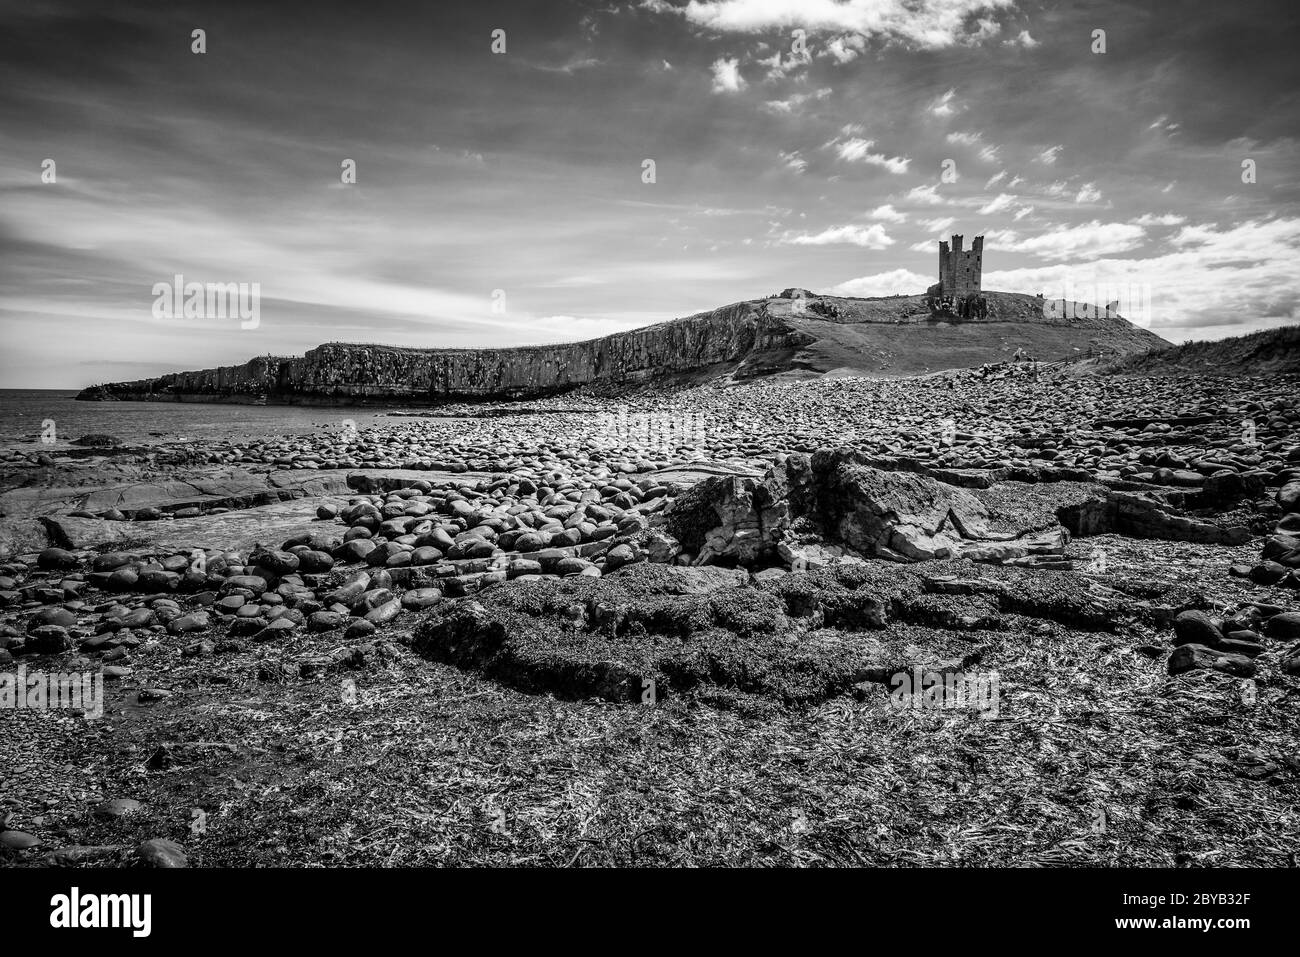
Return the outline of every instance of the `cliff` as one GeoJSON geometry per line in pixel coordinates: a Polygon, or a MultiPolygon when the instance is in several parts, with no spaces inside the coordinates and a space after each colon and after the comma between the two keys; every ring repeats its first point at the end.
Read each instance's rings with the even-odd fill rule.
{"type": "Polygon", "coordinates": [[[1053,359],[1057,353],[1100,345],[1126,354],[1165,343],[1124,320],[1052,320],[1043,317],[1033,297],[992,293],[986,321],[934,320],[920,296],[881,299],[797,298],[791,289],[777,297],[734,304],[700,314],[584,342],[500,349],[426,349],[339,343],[323,344],[298,357],[259,357],[241,365],[163,375],[155,378],[85,388],[78,399],[333,405],[380,404],[391,405],[530,398],[562,393],[584,385],[616,387],[653,381],[684,384],[725,377],[737,379],[771,374],[814,375],[826,372],[898,375],[1000,360],[1021,346],[1053,359]]]}

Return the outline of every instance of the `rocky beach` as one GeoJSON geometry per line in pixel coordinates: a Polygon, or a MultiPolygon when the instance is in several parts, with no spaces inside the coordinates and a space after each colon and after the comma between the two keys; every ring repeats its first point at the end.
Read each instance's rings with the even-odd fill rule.
{"type": "Polygon", "coordinates": [[[52,453],[12,447],[3,457],[0,660],[8,670],[100,676],[104,713],[0,709],[0,752],[12,773],[4,790],[0,844],[12,865],[496,864],[908,863],[1295,864],[1300,634],[1300,374],[1215,374],[1173,366],[1136,375],[1083,359],[1058,364],[1006,361],[914,377],[720,380],[689,386],[592,384],[557,396],[405,410],[266,440],[126,445],[105,434],[52,453]],[[927,706],[911,679],[994,682],[997,707],[927,706]]]}

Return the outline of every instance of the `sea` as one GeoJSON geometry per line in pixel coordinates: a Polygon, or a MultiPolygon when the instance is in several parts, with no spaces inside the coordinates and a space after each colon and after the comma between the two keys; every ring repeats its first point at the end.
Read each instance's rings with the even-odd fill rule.
{"type": "Polygon", "coordinates": [[[0,389],[0,447],[30,449],[34,446],[56,449],[69,446],[75,439],[88,434],[111,434],[132,446],[176,442],[243,441],[312,433],[323,429],[337,431],[348,418],[361,430],[384,421],[385,409],[333,407],[261,406],[230,404],[164,402],[76,402],[76,390],[24,390],[0,389]],[[55,441],[41,441],[51,435],[55,441]]]}

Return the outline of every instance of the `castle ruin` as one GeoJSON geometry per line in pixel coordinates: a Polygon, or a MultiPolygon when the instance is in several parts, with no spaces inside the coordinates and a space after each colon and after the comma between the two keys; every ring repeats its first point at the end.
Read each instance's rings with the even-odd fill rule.
{"type": "Polygon", "coordinates": [[[953,234],[950,242],[939,241],[939,282],[926,290],[932,311],[950,313],[962,318],[983,318],[987,313],[987,304],[982,294],[982,266],[983,236],[975,236],[970,249],[963,249],[963,235],[953,234]]]}

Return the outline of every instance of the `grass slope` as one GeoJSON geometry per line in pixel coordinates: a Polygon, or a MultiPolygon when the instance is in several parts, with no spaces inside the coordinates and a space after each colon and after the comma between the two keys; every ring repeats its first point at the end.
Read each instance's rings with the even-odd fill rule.
{"type": "Polygon", "coordinates": [[[1300,324],[1213,341],[1199,341],[1158,349],[1126,357],[1110,366],[1107,371],[1118,373],[1150,374],[1192,372],[1239,373],[1259,374],[1300,371],[1300,324]]]}

